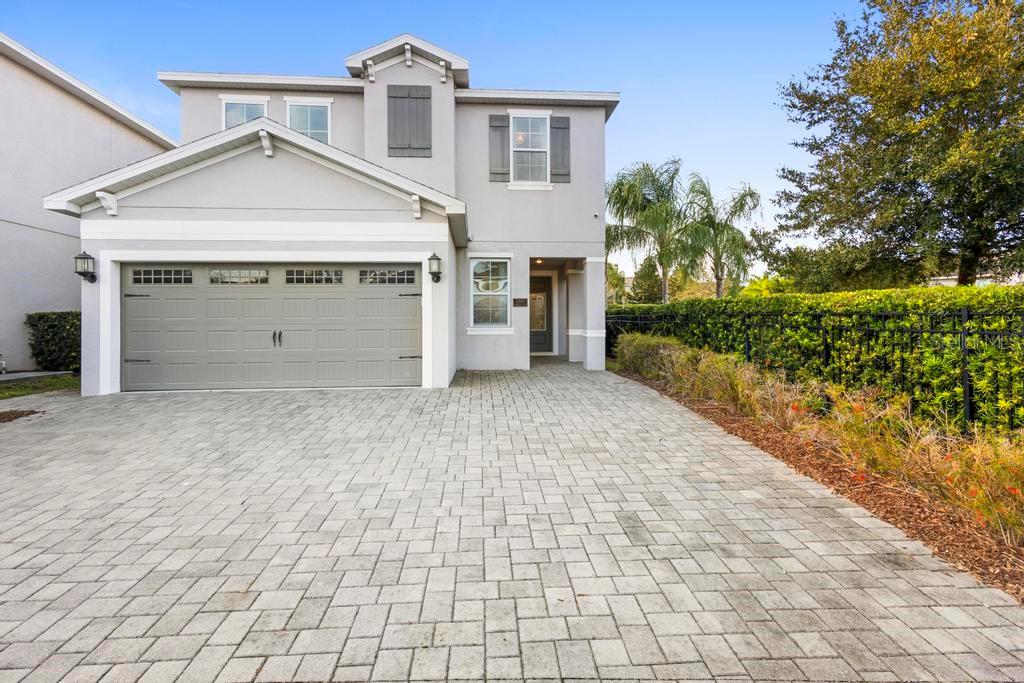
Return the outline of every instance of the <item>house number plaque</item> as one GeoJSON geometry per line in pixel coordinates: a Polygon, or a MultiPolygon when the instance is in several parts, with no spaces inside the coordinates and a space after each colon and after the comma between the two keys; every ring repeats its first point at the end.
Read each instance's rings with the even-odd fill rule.
{"type": "Polygon", "coordinates": [[[513,307],[528,307],[529,303],[528,302],[528,298],[513,298],[513,307]]]}

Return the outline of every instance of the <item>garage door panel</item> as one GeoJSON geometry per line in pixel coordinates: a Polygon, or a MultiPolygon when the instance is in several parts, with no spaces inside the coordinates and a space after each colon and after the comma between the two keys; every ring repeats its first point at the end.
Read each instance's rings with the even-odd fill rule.
{"type": "Polygon", "coordinates": [[[347,318],[351,316],[351,303],[350,299],[342,297],[319,297],[316,301],[316,309],[317,317],[321,319],[332,319],[347,318]]]}
{"type": "Polygon", "coordinates": [[[132,330],[127,336],[125,342],[125,351],[129,353],[142,353],[157,352],[162,350],[162,333],[157,330],[132,330]]]}
{"type": "Polygon", "coordinates": [[[311,319],[316,317],[316,300],[310,295],[305,297],[288,297],[283,300],[283,318],[288,319],[311,319]]]}
{"type": "Polygon", "coordinates": [[[175,264],[146,269],[192,273],[188,283],[154,277],[144,284],[131,282],[130,266],[123,268],[122,336],[124,389],[130,390],[417,385],[421,383],[421,304],[418,266],[387,267],[370,264],[331,264],[329,277],[321,277],[316,266],[273,265],[175,264]],[[363,270],[372,276],[359,277],[363,270]]]}
{"type": "Polygon", "coordinates": [[[391,319],[398,319],[405,320],[418,319],[421,311],[421,299],[412,297],[405,297],[401,298],[394,298],[387,300],[388,309],[387,314],[391,319]]]}
{"type": "Polygon", "coordinates": [[[268,320],[279,319],[281,316],[281,301],[269,298],[251,298],[247,297],[242,300],[242,314],[245,320],[257,320],[255,319],[268,320]]]}
{"type": "Polygon", "coordinates": [[[220,320],[237,319],[241,317],[242,308],[241,301],[235,297],[219,297],[207,299],[206,312],[207,319],[212,320],[220,320]]]}
{"type": "Polygon", "coordinates": [[[361,297],[356,300],[356,314],[358,318],[363,319],[371,318],[382,319],[387,316],[388,308],[388,301],[383,295],[372,297],[361,297]]]}
{"type": "Polygon", "coordinates": [[[420,346],[421,334],[420,329],[410,329],[393,329],[389,331],[389,348],[394,351],[409,352],[418,350],[420,346]]]}
{"type": "Polygon", "coordinates": [[[321,329],[317,331],[317,349],[320,351],[340,351],[349,348],[349,340],[350,334],[348,330],[340,329],[321,329]]]}
{"type": "Polygon", "coordinates": [[[154,321],[163,319],[163,301],[159,299],[154,299],[138,297],[127,298],[125,309],[127,319],[133,321],[154,321]]]}

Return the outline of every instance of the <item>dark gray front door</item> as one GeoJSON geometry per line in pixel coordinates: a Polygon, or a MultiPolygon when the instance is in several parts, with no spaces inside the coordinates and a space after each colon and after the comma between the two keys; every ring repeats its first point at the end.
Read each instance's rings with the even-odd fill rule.
{"type": "Polygon", "coordinates": [[[127,390],[367,386],[416,386],[421,384],[421,278],[419,265],[343,263],[337,264],[184,264],[127,264],[122,267],[122,386],[127,390]]]}
{"type": "Polygon", "coordinates": [[[530,277],[530,353],[552,352],[552,344],[553,336],[552,323],[551,278],[544,276],[530,277]]]}

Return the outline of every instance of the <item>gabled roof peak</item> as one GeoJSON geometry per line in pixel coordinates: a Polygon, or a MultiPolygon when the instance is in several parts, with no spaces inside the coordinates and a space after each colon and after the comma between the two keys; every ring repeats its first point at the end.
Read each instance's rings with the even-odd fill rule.
{"type": "Polygon", "coordinates": [[[362,77],[366,74],[368,61],[378,65],[388,59],[402,55],[416,55],[437,64],[441,61],[445,61],[445,68],[451,70],[456,87],[465,88],[469,87],[469,64],[468,60],[410,33],[404,33],[349,56],[345,62],[346,68],[353,77],[362,77]],[[409,47],[408,53],[405,46],[409,47]]]}

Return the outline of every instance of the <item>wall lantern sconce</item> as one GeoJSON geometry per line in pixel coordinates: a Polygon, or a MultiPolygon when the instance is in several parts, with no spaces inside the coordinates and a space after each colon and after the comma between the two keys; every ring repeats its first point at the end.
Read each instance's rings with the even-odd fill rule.
{"type": "Polygon", "coordinates": [[[439,282],[441,277],[441,259],[435,252],[428,258],[428,271],[434,283],[439,282]]]}
{"type": "Polygon", "coordinates": [[[95,261],[93,257],[84,251],[74,258],[75,268],[75,273],[91,283],[95,283],[97,279],[95,272],[95,261]]]}

